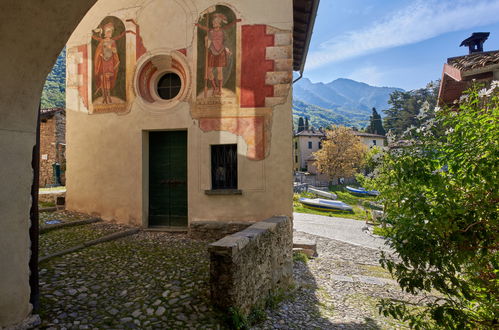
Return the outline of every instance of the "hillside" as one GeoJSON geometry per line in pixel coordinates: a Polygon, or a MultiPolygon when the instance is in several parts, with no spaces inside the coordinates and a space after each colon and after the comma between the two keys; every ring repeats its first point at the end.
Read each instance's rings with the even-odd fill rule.
{"type": "Polygon", "coordinates": [[[41,102],[41,108],[65,107],[65,86],[66,64],[65,60],[66,52],[65,47],[61,52],[57,59],[55,64],[52,70],[47,77],[42,93],[41,102]]]}
{"type": "Polygon", "coordinates": [[[379,113],[388,108],[388,102],[390,94],[394,91],[403,91],[402,89],[390,87],[379,87],[371,86],[367,84],[344,78],[337,79],[329,83],[312,83],[308,78],[303,78],[293,85],[293,116],[297,118],[300,116],[309,118],[312,125],[318,127],[333,124],[338,124],[361,127],[365,126],[369,120],[372,107],[376,107],[379,113]]]}

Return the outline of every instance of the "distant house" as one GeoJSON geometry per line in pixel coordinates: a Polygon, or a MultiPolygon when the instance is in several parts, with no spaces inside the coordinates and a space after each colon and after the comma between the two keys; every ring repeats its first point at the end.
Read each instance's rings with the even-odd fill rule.
{"type": "Polygon", "coordinates": [[[439,106],[449,105],[453,104],[455,100],[459,99],[463,92],[471,86],[472,81],[480,82],[488,84],[493,80],[499,80],[499,50],[485,52],[476,50],[472,52],[470,49],[470,54],[462,56],[448,58],[443,70],[438,100],[439,106]]]}
{"type": "Polygon", "coordinates": [[[294,135],[293,141],[294,171],[308,171],[308,162],[314,152],[318,151],[322,146],[321,142],[325,137],[325,133],[321,130],[309,129],[311,130],[304,130],[299,132],[294,135]]]}
{"type": "Polygon", "coordinates": [[[41,109],[40,114],[40,172],[39,183],[40,187],[56,186],[65,184],[65,176],[64,171],[66,162],[65,158],[66,140],[65,142],[66,114],[64,108],[51,108],[47,109],[41,109]]]}
{"type": "MultiPolygon", "coordinates": [[[[293,140],[294,166],[294,171],[304,171],[317,176],[319,181],[328,181],[328,179],[325,175],[318,173],[316,166],[314,164],[317,158],[312,154],[322,148],[322,142],[326,137],[325,132],[321,130],[316,130],[312,129],[310,130],[306,130],[296,133],[293,140]]],[[[387,138],[382,135],[354,131],[354,133],[360,140],[364,144],[369,148],[376,146],[383,147],[387,138]]]]}
{"type": "Polygon", "coordinates": [[[354,134],[360,138],[361,142],[367,146],[368,148],[372,148],[374,146],[383,147],[385,143],[386,139],[386,137],[382,135],[377,134],[367,133],[355,131],[354,134]]]}

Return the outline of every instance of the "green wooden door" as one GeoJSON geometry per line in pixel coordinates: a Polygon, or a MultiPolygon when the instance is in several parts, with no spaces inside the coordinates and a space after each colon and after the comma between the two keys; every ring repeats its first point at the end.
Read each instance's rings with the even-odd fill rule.
{"type": "Polygon", "coordinates": [[[164,131],[162,132],[149,132],[149,226],[174,226],[187,227],[187,131],[164,131]]]}

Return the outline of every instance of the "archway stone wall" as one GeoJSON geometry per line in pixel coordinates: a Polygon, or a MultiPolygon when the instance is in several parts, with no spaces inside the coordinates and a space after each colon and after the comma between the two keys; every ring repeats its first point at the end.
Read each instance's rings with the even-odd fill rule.
{"type": "Polygon", "coordinates": [[[30,256],[28,231],[29,227],[30,189],[32,181],[31,159],[32,149],[35,142],[36,120],[40,97],[44,82],[62,48],[77,25],[96,0],[61,1],[57,0],[34,1],[30,0],[2,0],[0,15],[0,43],[2,47],[2,56],[0,56],[0,153],[3,161],[0,170],[1,187],[0,194],[0,327],[18,324],[26,318],[32,310],[29,301],[30,290],[28,281],[29,275],[28,261],[30,256]]]}

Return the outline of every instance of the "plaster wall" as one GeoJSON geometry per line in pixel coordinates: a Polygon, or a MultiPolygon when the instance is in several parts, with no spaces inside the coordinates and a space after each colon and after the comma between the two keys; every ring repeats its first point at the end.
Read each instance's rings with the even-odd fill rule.
{"type": "Polygon", "coordinates": [[[368,147],[369,148],[374,147],[372,146],[383,147],[384,145],[385,138],[371,137],[363,137],[361,136],[360,138],[362,143],[368,147]],[[372,141],[377,141],[375,142],[372,141]]]}
{"type": "Polygon", "coordinates": [[[313,152],[315,152],[319,150],[319,143],[321,139],[320,137],[316,136],[300,136],[297,138],[298,142],[298,146],[299,154],[298,152],[299,158],[300,168],[307,168],[307,159],[311,157],[313,152]],[[309,142],[312,142],[312,148],[309,148],[309,142]]]}
{"type": "Polygon", "coordinates": [[[28,262],[30,257],[28,232],[29,228],[30,190],[33,177],[30,165],[33,145],[35,144],[36,118],[42,88],[46,77],[69,36],[83,16],[96,0],[87,0],[63,2],[57,0],[33,1],[28,0],[3,0],[0,13],[0,41],[5,50],[0,57],[0,152],[3,161],[0,170],[0,179],[1,183],[0,198],[0,327],[18,324],[28,316],[31,310],[29,299],[30,290],[28,282],[29,274],[28,262]]]}
{"type": "MultiPolygon", "coordinates": [[[[264,112],[266,126],[265,157],[261,159],[252,159],[248,156],[251,145],[246,136],[225,130],[201,130],[200,125],[204,112],[194,108],[194,99],[196,64],[196,29],[194,25],[204,10],[218,4],[226,5],[233,9],[243,25],[265,24],[284,31],[291,31],[293,22],[292,0],[228,1],[224,4],[213,1],[179,1],[175,0],[125,1],[98,1],[81,22],[68,42],[67,49],[88,45],[92,32],[104,17],[112,15],[123,20],[132,19],[137,23],[147,52],[136,61],[138,65],[150,56],[168,53],[179,49],[185,51],[188,69],[191,76],[190,95],[180,102],[162,108],[149,106],[138,97],[133,82],[137,74],[137,65],[127,58],[127,89],[129,104],[128,113],[90,114],[78,90],[68,88],[66,104],[67,124],[67,142],[66,203],[68,209],[100,215],[103,219],[136,225],[147,226],[148,185],[148,132],[155,130],[186,130],[188,137],[188,221],[258,221],[277,215],[292,216],[292,146],[291,89],[270,106],[270,99],[265,108],[244,109],[249,116],[264,112]],[[206,195],[205,190],[211,189],[210,158],[210,144],[238,143],[238,188],[243,191],[242,195],[206,195]]],[[[219,116],[245,117],[241,108],[226,109],[222,106],[219,116]]],[[[92,69],[91,64],[87,64],[89,73],[92,69]]],[[[291,67],[284,72],[291,74],[291,67]]],[[[80,59],[81,66],[87,63],[80,59]]],[[[236,57],[239,67],[240,57],[236,57]]],[[[240,80],[240,70],[236,74],[240,80]]],[[[212,115],[218,110],[210,110],[212,115]]]]}

